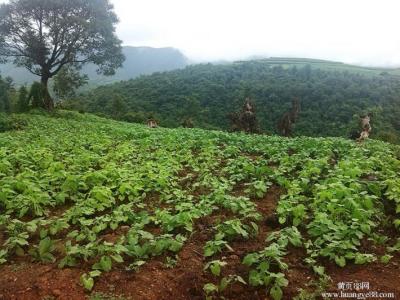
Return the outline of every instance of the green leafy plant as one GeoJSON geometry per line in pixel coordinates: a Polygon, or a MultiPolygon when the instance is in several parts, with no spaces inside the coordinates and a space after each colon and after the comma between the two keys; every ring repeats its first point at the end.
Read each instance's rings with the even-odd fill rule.
{"type": "Polygon", "coordinates": [[[205,265],[204,270],[210,269],[211,273],[215,276],[220,276],[221,272],[221,268],[227,265],[227,263],[223,261],[219,260],[214,260],[209,262],[205,265]]]}
{"type": "Polygon", "coordinates": [[[166,262],[164,264],[167,268],[171,268],[171,269],[176,267],[178,263],[178,257],[176,254],[175,258],[169,256],[166,258],[166,262]]]}
{"type": "Polygon", "coordinates": [[[228,286],[234,282],[238,282],[245,285],[247,284],[243,279],[243,278],[237,275],[230,275],[227,277],[223,277],[220,281],[218,285],[216,285],[212,283],[208,283],[203,286],[203,291],[205,292],[207,300],[211,300],[213,299],[213,295],[220,293],[222,293],[228,286]]]}
{"type": "Polygon", "coordinates": [[[7,251],[3,249],[1,250],[0,251],[0,265],[5,263],[6,261],[7,263],[7,251]]]}
{"type": "Polygon", "coordinates": [[[271,271],[271,266],[276,266],[280,270],[285,270],[289,267],[282,261],[282,257],[286,254],[278,243],[272,243],[272,244],[259,252],[247,254],[244,258],[242,263],[247,266],[252,267],[249,276],[249,284],[253,286],[263,286],[269,287],[269,295],[275,300],[282,299],[283,293],[282,288],[288,285],[288,281],[285,277],[283,273],[279,272],[278,273],[271,271]]]}
{"type": "Polygon", "coordinates": [[[55,249],[54,243],[48,236],[40,241],[38,246],[33,249],[32,248],[29,252],[34,258],[34,259],[49,263],[51,262],[55,262],[55,258],[53,254],[52,253],[55,249]]]}
{"type": "Polygon", "coordinates": [[[92,272],[82,274],[80,278],[80,281],[83,286],[86,290],[90,291],[93,289],[94,283],[94,278],[100,276],[101,274],[101,272],[96,270],[97,271],[90,271],[92,272]]]}

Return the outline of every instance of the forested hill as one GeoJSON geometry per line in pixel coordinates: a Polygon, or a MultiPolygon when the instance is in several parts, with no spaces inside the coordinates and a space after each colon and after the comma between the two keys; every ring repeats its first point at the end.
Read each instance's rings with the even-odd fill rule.
{"type": "Polygon", "coordinates": [[[192,118],[196,127],[223,129],[229,129],[228,113],[239,109],[248,95],[255,102],[257,114],[262,130],[268,133],[275,133],[277,120],[290,108],[292,97],[300,97],[301,111],[294,131],[294,135],[321,136],[347,136],[356,123],[355,114],[361,114],[368,111],[373,111],[375,115],[372,119],[373,137],[394,142],[398,141],[400,134],[400,84],[399,77],[385,73],[376,73],[361,74],[343,69],[319,68],[310,65],[285,67],[275,64],[271,64],[269,60],[259,60],[220,65],[207,64],[190,66],[185,69],[145,76],[132,80],[100,87],[84,95],[79,100],[69,103],[72,108],[109,115],[115,118],[136,122],[140,122],[151,114],[158,119],[162,126],[171,127],[179,126],[184,118],[192,118]]]}
{"type": "MultiPolygon", "coordinates": [[[[166,71],[183,68],[188,64],[188,60],[179,50],[172,48],[131,47],[129,45],[122,48],[126,59],[123,64],[123,67],[117,70],[115,76],[105,76],[97,74],[96,71],[97,67],[93,64],[89,64],[83,67],[81,73],[89,76],[89,86],[85,87],[86,88],[128,79],[134,78],[140,75],[149,74],[156,72],[166,71]]],[[[1,65],[0,63],[0,72],[3,77],[9,76],[13,78],[18,85],[30,84],[34,81],[38,81],[40,78],[30,73],[26,69],[16,67],[11,64],[1,65]]]]}

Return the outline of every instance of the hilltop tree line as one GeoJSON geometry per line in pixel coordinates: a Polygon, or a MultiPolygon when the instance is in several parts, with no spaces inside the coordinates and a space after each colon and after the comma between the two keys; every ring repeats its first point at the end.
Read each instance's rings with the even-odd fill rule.
{"type": "Polygon", "coordinates": [[[373,77],[350,72],[315,69],[309,66],[285,68],[281,66],[273,66],[262,61],[250,61],[224,65],[207,64],[191,66],[181,70],[155,74],[100,87],[85,94],[70,99],[63,103],[63,107],[95,113],[131,122],[142,122],[151,115],[165,127],[180,127],[187,119],[196,127],[227,130],[231,129],[231,116],[242,108],[244,99],[248,97],[255,103],[260,132],[271,134],[279,132],[279,124],[286,112],[288,123],[295,117],[296,123],[291,130],[293,135],[320,136],[343,136],[348,137],[358,129],[359,116],[372,111],[372,137],[398,143],[400,135],[400,83],[398,77],[383,75],[373,77]],[[301,106],[300,110],[291,113],[293,99],[299,99],[301,106]]]}

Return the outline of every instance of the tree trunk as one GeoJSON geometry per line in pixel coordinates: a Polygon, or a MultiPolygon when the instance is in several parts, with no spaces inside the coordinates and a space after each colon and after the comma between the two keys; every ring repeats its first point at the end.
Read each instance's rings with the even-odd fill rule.
{"type": "Polygon", "coordinates": [[[41,77],[41,81],[43,88],[43,100],[45,107],[48,111],[52,111],[54,108],[54,103],[52,98],[49,92],[48,87],[48,83],[49,77],[45,76],[43,76],[41,77]]]}

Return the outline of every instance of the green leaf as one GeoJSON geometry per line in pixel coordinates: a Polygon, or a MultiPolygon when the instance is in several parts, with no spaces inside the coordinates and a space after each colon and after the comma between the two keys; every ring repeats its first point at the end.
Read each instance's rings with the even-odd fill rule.
{"type": "Polygon", "coordinates": [[[400,219],[396,219],[396,221],[395,219],[393,223],[395,227],[399,229],[400,227],[400,219]]]}
{"type": "Polygon", "coordinates": [[[390,253],[400,251],[400,238],[399,238],[394,246],[390,247],[387,248],[388,252],[390,253]]]}
{"type": "Polygon", "coordinates": [[[335,256],[335,261],[338,266],[343,267],[346,265],[346,261],[345,257],[341,256],[335,256]]]}
{"type": "Polygon", "coordinates": [[[355,258],[355,264],[365,264],[367,261],[364,256],[360,255],[356,255],[355,258]]]}
{"type": "Polygon", "coordinates": [[[380,262],[384,264],[388,264],[393,257],[392,255],[387,254],[380,257],[380,262]]]}
{"type": "Polygon", "coordinates": [[[99,262],[93,265],[94,270],[95,269],[99,269],[106,272],[110,271],[112,267],[112,262],[110,257],[108,256],[102,256],[99,262]]]}
{"type": "Polygon", "coordinates": [[[7,262],[6,255],[7,257],[7,250],[1,249],[0,252],[0,265],[6,262],[7,262]]]}
{"type": "Polygon", "coordinates": [[[255,270],[251,270],[249,274],[249,284],[252,286],[259,286],[264,284],[263,278],[261,278],[261,274],[259,273],[255,270]]]}
{"type": "Polygon", "coordinates": [[[276,273],[275,285],[282,287],[286,287],[288,285],[289,281],[285,278],[283,273],[278,273],[277,275],[276,273]]]}
{"type": "Polygon", "coordinates": [[[325,268],[322,266],[313,266],[313,271],[317,274],[321,276],[323,276],[325,272],[325,268]]]}
{"type": "Polygon", "coordinates": [[[123,263],[124,261],[122,256],[118,254],[114,254],[116,255],[111,255],[111,257],[115,262],[119,263],[123,263]]]}
{"type": "Polygon", "coordinates": [[[269,269],[270,265],[269,261],[262,261],[258,266],[258,270],[262,272],[267,272],[269,269]]]}
{"type": "Polygon", "coordinates": [[[275,300],[281,300],[283,295],[282,288],[277,285],[275,285],[271,288],[270,293],[271,297],[275,300]]]}
{"type": "Polygon", "coordinates": [[[169,250],[173,252],[178,252],[182,247],[183,245],[184,244],[175,240],[172,240],[170,246],[169,245],[169,250]]]}
{"type": "Polygon", "coordinates": [[[371,254],[365,254],[357,253],[355,257],[355,264],[363,264],[371,262],[375,260],[376,260],[375,256],[371,254]]]}
{"type": "Polygon", "coordinates": [[[80,280],[81,284],[83,285],[86,290],[91,291],[94,285],[94,279],[85,273],[81,275],[80,280]]]}
{"type": "Polygon", "coordinates": [[[41,256],[41,260],[44,262],[55,262],[55,257],[50,253],[46,253],[41,256]]]}
{"type": "Polygon", "coordinates": [[[44,229],[42,229],[41,231],[40,229],[40,234],[39,234],[41,239],[42,239],[46,238],[48,234],[48,230],[44,229]]]}
{"type": "Polygon", "coordinates": [[[212,263],[210,267],[211,273],[215,276],[219,276],[221,272],[221,267],[218,263],[214,263],[213,264],[212,263]]]}
{"type": "Polygon", "coordinates": [[[29,222],[27,225],[27,230],[31,233],[32,233],[36,232],[37,228],[37,224],[32,221],[33,222],[29,222]]]}
{"type": "Polygon", "coordinates": [[[90,272],[89,273],[90,277],[97,277],[101,275],[101,271],[97,270],[95,270],[90,272]]]}
{"type": "Polygon", "coordinates": [[[224,291],[229,284],[229,280],[225,277],[223,277],[220,282],[219,288],[219,292],[220,292],[224,291]]]}
{"type": "Polygon", "coordinates": [[[247,285],[246,281],[240,276],[238,274],[236,277],[236,281],[237,281],[245,285],[247,285]]]}
{"type": "Polygon", "coordinates": [[[251,266],[252,265],[258,261],[258,254],[256,253],[249,253],[251,254],[247,254],[244,258],[242,263],[247,266],[251,266]]]}
{"type": "Polygon", "coordinates": [[[208,295],[209,294],[211,294],[218,291],[218,287],[214,284],[210,283],[208,283],[203,286],[203,288],[204,292],[208,295]]]}
{"type": "Polygon", "coordinates": [[[302,246],[302,242],[300,238],[296,236],[297,237],[289,237],[289,240],[292,245],[296,247],[300,247],[302,246]]]}
{"type": "Polygon", "coordinates": [[[361,223],[360,228],[362,231],[363,232],[367,234],[370,234],[371,230],[371,227],[367,224],[362,224],[361,223]]]}
{"type": "Polygon", "coordinates": [[[50,252],[54,249],[53,244],[53,243],[49,237],[46,238],[40,241],[39,246],[39,255],[42,257],[45,253],[49,253],[50,252]]]}

